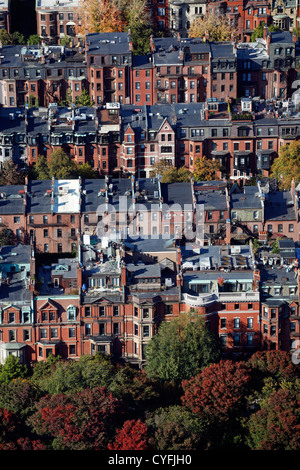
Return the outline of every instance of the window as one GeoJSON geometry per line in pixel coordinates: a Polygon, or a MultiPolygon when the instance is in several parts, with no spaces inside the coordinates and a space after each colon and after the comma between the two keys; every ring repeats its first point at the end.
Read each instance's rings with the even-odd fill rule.
{"type": "Polygon", "coordinates": [[[250,317],[248,318],[247,319],[247,328],[252,329],[253,327],[253,319],[254,318],[250,317]]]}
{"type": "Polygon", "coordinates": [[[119,314],[119,306],[113,306],[113,316],[118,316],[119,314]]]}
{"type": "Polygon", "coordinates": [[[236,318],[238,317],[234,318],[234,328],[239,328],[240,326],[240,318],[236,318]]]}
{"type": "Polygon", "coordinates": [[[150,333],[149,325],[147,325],[143,327],[143,337],[149,337],[150,333]]]}
{"type": "Polygon", "coordinates": [[[15,225],[17,222],[19,225],[20,221],[20,217],[14,217],[14,221],[15,225]]]}
{"type": "Polygon", "coordinates": [[[72,321],[76,320],[76,307],[72,305],[70,305],[67,309],[67,317],[68,321],[72,321]]]}
{"type": "Polygon", "coordinates": [[[222,329],[226,328],[227,320],[226,318],[221,318],[221,327],[222,329]]]}

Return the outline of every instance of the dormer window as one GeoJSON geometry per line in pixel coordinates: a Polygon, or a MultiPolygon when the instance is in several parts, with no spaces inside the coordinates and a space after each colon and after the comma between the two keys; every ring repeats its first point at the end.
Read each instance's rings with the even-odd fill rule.
{"type": "Polygon", "coordinates": [[[72,305],[70,305],[67,309],[67,317],[68,321],[72,321],[76,320],[76,307],[72,305]]]}

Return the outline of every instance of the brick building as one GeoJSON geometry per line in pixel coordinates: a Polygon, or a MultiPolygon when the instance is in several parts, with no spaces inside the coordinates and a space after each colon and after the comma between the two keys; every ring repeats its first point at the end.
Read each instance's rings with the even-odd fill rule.
{"type": "Polygon", "coordinates": [[[73,45],[77,44],[80,38],[75,35],[74,28],[75,24],[78,24],[79,18],[76,9],[79,3],[78,0],[36,0],[36,10],[37,32],[41,39],[48,44],[59,44],[62,38],[69,37],[72,41],[73,45]]]}

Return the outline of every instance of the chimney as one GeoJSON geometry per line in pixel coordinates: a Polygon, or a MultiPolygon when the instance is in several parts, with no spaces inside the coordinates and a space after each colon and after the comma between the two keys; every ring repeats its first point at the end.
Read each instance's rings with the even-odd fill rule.
{"type": "Polygon", "coordinates": [[[82,268],[78,263],[77,268],[77,285],[80,292],[81,286],[82,288],[83,281],[82,268]]]}
{"type": "Polygon", "coordinates": [[[177,247],[177,253],[176,258],[177,268],[180,268],[181,266],[181,251],[180,247],[177,247]]]}
{"type": "Polygon", "coordinates": [[[129,49],[132,53],[133,49],[133,44],[131,40],[129,43],[129,49]]]}
{"type": "Polygon", "coordinates": [[[294,205],[295,203],[295,198],[296,200],[295,196],[296,190],[295,184],[295,180],[296,179],[292,178],[291,185],[291,195],[294,205]]]}
{"type": "Polygon", "coordinates": [[[155,46],[153,38],[153,35],[151,35],[150,38],[150,47],[151,53],[154,53],[155,51],[155,46]]]}
{"type": "Polygon", "coordinates": [[[294,43],[297,43],[298,40],[298,36],[295,34],[293,34],[292,39],[294,43]]]}
{"type": "Polygon", "coordinates": [[[230,219],[226,219],[226,236],[225,240],[227,245],[230,245],[231,239],[231,223],[230,219]]]}
{"type": "Polygon", "coordinates": [[[209,35],[210,37],[209,32],[207,29],[205,32],[205,35],[203,39],[203,42],[209,42],[209,35]]]}
{"type": "Polygon", "coordinates": [[[256,268],[254,271],[253,281],[254,287],[253,285],[253,290],[257,291],[259,289],[260,275],[260,270],[256,268]]]}
{"type": "Polygon", "coordinates": [[[31,240],[31,247],[30,266],[30,290],[32,293],[35,289],[35,285],[36,269],[35,250],[35,244],[34,240],[31,240]]]}
{"type": "Polygon", "coordinates": [[[268,30],[268,26],[264,25],[263,30],[263,38],[266,42],[267,40],[268,30]]]}
{"type": "Polygon", "coordinates": [[[126,286],[126,266],[127,265],[123,264],[121,266],[121,284],[122,286],[126,286]]]}

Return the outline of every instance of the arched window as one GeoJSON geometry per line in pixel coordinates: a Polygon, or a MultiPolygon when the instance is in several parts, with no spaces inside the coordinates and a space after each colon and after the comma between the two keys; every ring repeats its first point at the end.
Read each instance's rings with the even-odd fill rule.
{"type": "Polygon", "coordinates": [[[69,307],[68,305],[67,312],[67,318],[69,321],[73,321],[76,320],[76,307],[72,305],[70,305],[69,307]]]}

